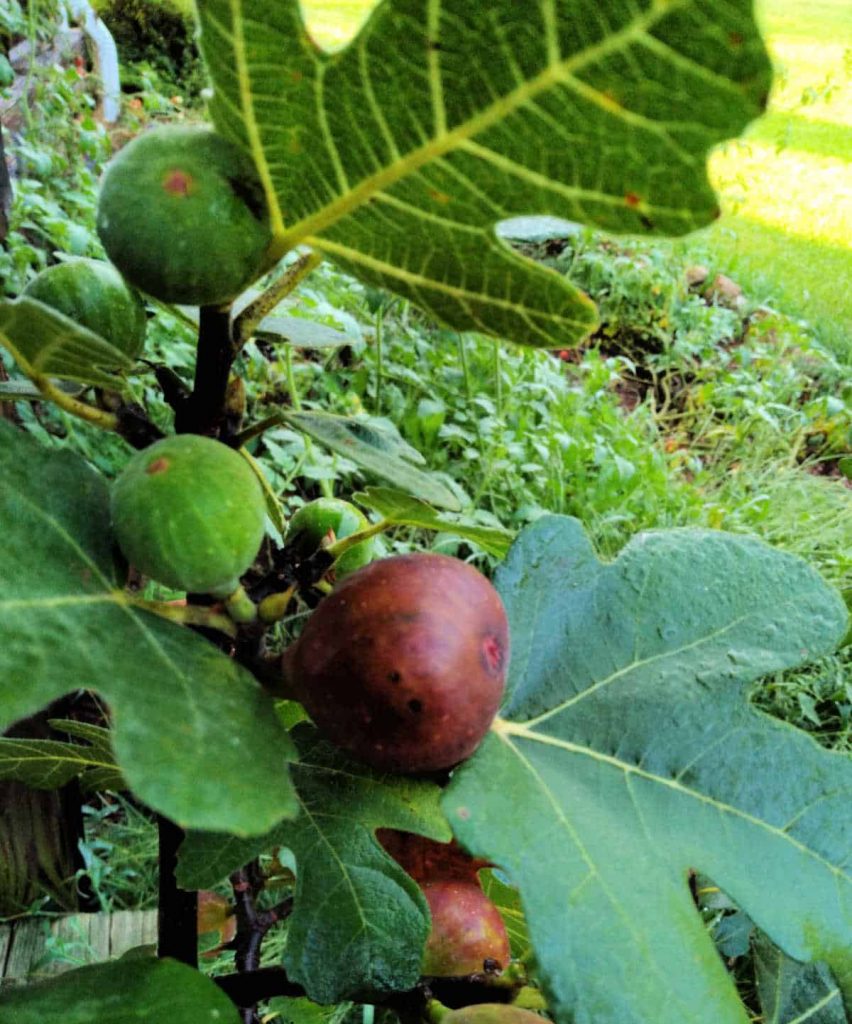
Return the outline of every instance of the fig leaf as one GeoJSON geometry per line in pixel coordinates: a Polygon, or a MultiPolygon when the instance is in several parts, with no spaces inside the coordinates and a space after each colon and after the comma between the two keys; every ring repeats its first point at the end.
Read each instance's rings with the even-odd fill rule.
{"type": "Polygon", "coordinates": [[[558,1022],[593,1016],[597,1024],[746,1024],[747,1015],[695,907],[687,882],[690,868],[708,876],[792,958],[824,961],[834,973],[847,1004],[852,1006],[852,759],[820,748],[811,737],[756,710],[747,699],[749,685],[764,675],[801,664],[833,649],[845,631],[847,613],[840,599],[805,562],[748,538],[699,529],[653,532],[637,535],[611,564],[600,563],[578,521],[552,515],[522,532],[495,578],[509,616],[513,650],[505,705],[488,738],[454,776],[442,803],[456,835],[469,851],[501,866],[517,886],[548,1002],[558,1022]]]}
{"type": "Polygon", "coordinates": [[[257,835],[298,810],[285,763],[294,756],[291,740],[275,714],[273,704],[245,669],[193,632],[130,606],[114,556],[106,482],[76,454],[44,448],[22,432],[0,420],[0,530],[4,539],[4,556],[0,579],[0,730],[74,689],[95,689],[107,699],[114,719],[112,736],[116,760],[130,787],[143,801],[182,825],[257,835]]]}
{"type": "Polygon", "coordinates": [[[288,934],[284,965],[291,980],[303,985],[311,999],[328,1004],[367,992],[405,990],[413,986],[420,976],[420,958],[429,929],[425,900],[418,886],[383,849],[374,836],[377,828],[397,828],[446,842],[451,836],[438,807],[439,788],[431,782],[383,775],[352,761],[318,736],[313,726],[300,725],[293,732],[299,751],[299,764],[291,769],[302,813],[294,820],[280,825],[264,836],[247,840],[201,832],[189,832],[179,854],[178,882],[188,888],[209,888],[250,859],[277,846],[285,846],[295,855],[297,882],[294,909],[288,921],[288,934]]]}
{"type": "Polygon", "coordinates": [[[515,215],[546,214],[620,233],[681,234],[707,224],[719,213],[704,167],[709,149],[739,132],[764,109],[771,66],[755,25],[752,0],[733,0],[709,13],[704,0],[610,0],[544,0],[540,3],[400,0],[380,2],[350,45],[332,55],[319,49],[306,30],[300,0],[199,0],[200,40],[214,88],[210,112],[217,127],[253,159],[267,195],[276,253],[308,244],[368,284],[403,295],[455,329],[479,331],[525,344],[555,348],[579,341],[594,329],[597,318],[593,302],[565,278],[517,255],[494,233],[498,223],[515,215]]]}

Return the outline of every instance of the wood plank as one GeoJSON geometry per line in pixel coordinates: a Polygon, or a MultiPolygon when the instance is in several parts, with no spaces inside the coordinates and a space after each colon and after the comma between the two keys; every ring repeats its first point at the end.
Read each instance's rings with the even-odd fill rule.
{"type": "Polygon", "coordinates": [[[11,924],[0,926],[0,985],[2,985],[5,975],[6,963],[9,950],[12,942],[14,926],[11,924]]]}
{"type": "Polygon", "coordinates": [[[113,913],[110,917],[110,931],[109,956],[115,958],[124,955],[128,950],[141,946],[156,944],[157,938],[157,910],[149,911],[121,911],[113,913]]]}
{"type": "Polygon", "coordinates": [[[25,981],[35,972],[43,958],[46,949],[48,930],[48,921],[42,917],[18,921],[15,927],[10,950],[7,957],[4,983],[19,983],[25,981]]]}

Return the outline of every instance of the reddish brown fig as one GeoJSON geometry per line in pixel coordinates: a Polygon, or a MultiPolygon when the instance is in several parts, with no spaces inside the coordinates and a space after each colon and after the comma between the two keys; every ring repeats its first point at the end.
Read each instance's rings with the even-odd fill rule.
{"type": "Polygon", "coordinates": [[[510,943],[501,915],[476,882],[439,880],[421,885],[432,917],[432,926],[425,948],[421,971],[424,976],[443,977],[456,977],[485,972],[490,973],[505,968],[510,961],[510,943]]]}
{"type": "Polygon", "coordinates": [[[509,645],[507,619],[500,597],[485,577],[463,562],[443,555],[419,553],[394,557],[371,563],[345,579],[316,609],[295,645],[284,656],[284,673],[318,728],[333,742],[360,759],[380,769],[399,772],[423,772],[448,768],[468,757],[480,743],[496,714],[504,689],[509,645]]]}
{"type": "Polygon", "coordinates": [[[376,834],[379,841],[384,848],[411,877],[420,884],[437,881],[457,881],[478,884],[478,872],[486,867],[492,866],[488,861],[472,857],[463,850],[454,839],[451,843],[440,843],[415,834],[389,829],[379,829],[376,834]]]}

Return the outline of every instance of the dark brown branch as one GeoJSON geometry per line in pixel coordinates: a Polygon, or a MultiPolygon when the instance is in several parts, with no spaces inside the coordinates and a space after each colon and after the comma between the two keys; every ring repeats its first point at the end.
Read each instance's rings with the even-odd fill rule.
{"type": "Polygon", "coordinates": [[[224,418],[229,377],[234,355],[231,337],[231,307],[215,307],[205,306],[200,308],[199,337],[194,385],[192,393],[176,414],[175,426],[177,433],[193,433],[207,435],[218,435],[224,418]]]}

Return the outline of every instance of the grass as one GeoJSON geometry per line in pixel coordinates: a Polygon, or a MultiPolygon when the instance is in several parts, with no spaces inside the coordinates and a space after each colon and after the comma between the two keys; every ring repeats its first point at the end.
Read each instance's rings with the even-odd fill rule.
{"type": "MultiPolygon", "coordinates": [[[[723,216],[713,227],[692,237],[688,244],[695,257],[733,275],[751,294],[772,300],[781,310],[807,319],[840,359],[852,365],[852,289],[841,284],[852,279],[852,201],[852,5],[846,0],[826,0],[805,4],[798,0],[758,0],[758,15],[776,67],[776,80],[768,114],[753,124],[742,140],[721,148],[711,160],[711,176],[722,197],[723,216]]],[[[323,45],[340,46],[349,39],[374,5],[370,0],[305,0],[303,6],[312,32],[323,45]]]]}

